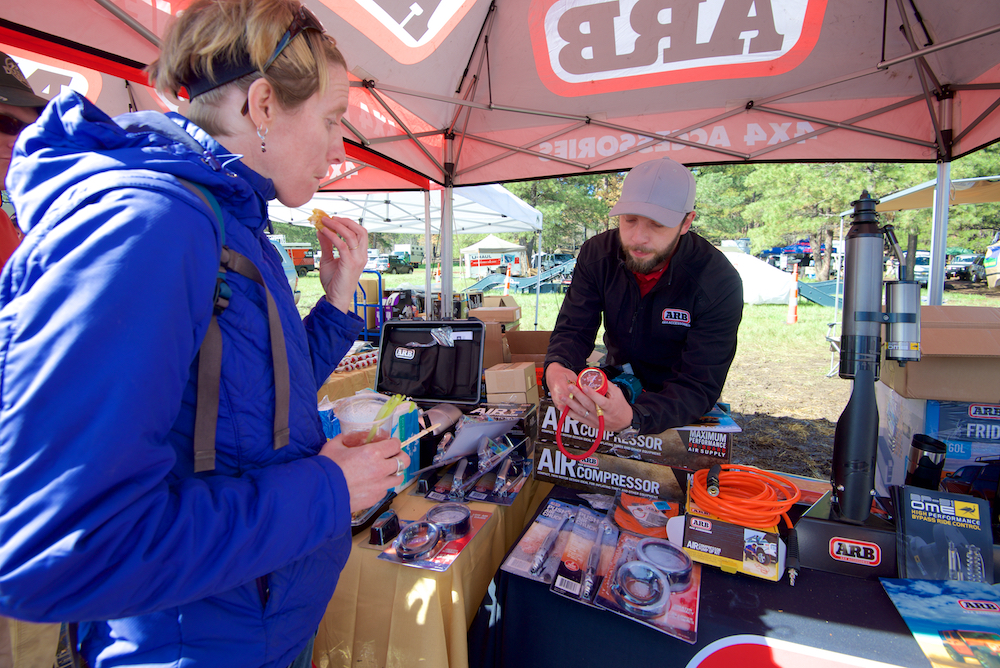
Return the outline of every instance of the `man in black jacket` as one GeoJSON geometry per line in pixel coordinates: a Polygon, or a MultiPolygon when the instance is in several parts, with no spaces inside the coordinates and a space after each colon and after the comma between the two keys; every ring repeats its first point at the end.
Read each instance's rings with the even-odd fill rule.
{"type": "Polygon", "coordinates": [[[545,361],[545,381],[554,404],[561,411],[568,406],[571,417],[597,429],[599,414],[605,417],[604,429],[626,435],[657,433],[692,422],[710,410],[719,397],[735,354],[743,304],[741,276],[723,254],[690,229],[694,217],[695,179],[684,166],[668,158],[644,162],[632,169],[624,181],[621,198],[609,214],[619,216],[619,227],[589,239],[580,250],[573,277],[552,334],[545,361]],[[619,368],[628,363],[644,389],[630,403],[619,388],[611,383],[605,397],[591,389],[579,390],[575,381],[593,347],[603,315],[608,366],[619,368]]]}

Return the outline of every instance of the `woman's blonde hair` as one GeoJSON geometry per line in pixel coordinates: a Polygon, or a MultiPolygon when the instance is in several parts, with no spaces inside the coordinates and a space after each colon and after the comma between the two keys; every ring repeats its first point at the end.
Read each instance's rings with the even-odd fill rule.
{"type": "Polygon", "coordinates": [[[279,103],[286,109],[295,108],[318,91],[323,92],[328,84],[328,64],[347,65],[333,38],[316,30],[304,30],[292,40],[265,72],[261,71],[302,5],[296,0],[195,0],[168,28],[163,41],[160,57],[146,68],[152,83],[159,92],[177,97],[181,89],[200,79],[214,80],[227,65],[249,61],[255,70],[229,83],[207,91],[192,100],[187,114],[190,119],[211,135],[225,136],[231,133],[221,124],[217,106],[230,85],[246,92],[254,80],[264,76],[274,89],[279,103]]]}

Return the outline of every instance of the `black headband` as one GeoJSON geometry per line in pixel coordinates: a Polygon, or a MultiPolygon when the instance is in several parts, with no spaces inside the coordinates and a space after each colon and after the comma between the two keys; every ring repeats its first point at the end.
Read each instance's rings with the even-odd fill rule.
{"type": "Polygon", "coordinates": [[[187,88],[190,100],[194,100],[198,96],[239,79],[258,70],[250,61],[248,54],[242,53],[236,62],[227,62],[217,69],[214,80],[208,76],[193,72],[191,80],[185,82],[185,87],[187,88]]]}

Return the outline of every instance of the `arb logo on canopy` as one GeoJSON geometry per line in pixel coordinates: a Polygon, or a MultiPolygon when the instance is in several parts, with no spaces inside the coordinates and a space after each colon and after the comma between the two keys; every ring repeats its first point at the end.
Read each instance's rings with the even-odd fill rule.
{"type": "Polygon", "coordinates": [[[599,3],[592,0],[533,0],[529,24],[537,69],[547,87],[557,94],[569,96],[626,90],[702,80],[771,76],[787,72],[802,62],[816,44],[827,0],[611,0],[599,3]]]}

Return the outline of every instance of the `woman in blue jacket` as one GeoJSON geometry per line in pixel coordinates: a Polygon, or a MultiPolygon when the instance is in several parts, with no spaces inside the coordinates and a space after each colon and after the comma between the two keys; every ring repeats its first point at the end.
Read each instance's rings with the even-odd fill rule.
{"type": "Polygon", "coordinates": [[[0,614],[29,620],[79,622],[79,647],[90,666],[268,666],[308,665],[311,641],[350,549],[350,512],[376,503],[408,461],[396,438],[351,450],[322,436],[315,394],[364,324],[348,309],[369,245],[365,229],[347,218],[323,218],[318,234],[323,258],[319,274],[326,294],[301,321],[276,252],[265,236],[268,199],[299,207],[310,199],[331,166],[345,159],[340,122],[347,109],[349,87],[344,59],[313,15],[293,0],[197,0],[170,27],[150,75],[159,90],[176,95],[183,85],[193,97],[187,117],[143,111],[112,119],[77,94],[67,92],[52,100],[36,124],[20,135],[8,181],[26,236],[0,277],[0,614]],[[211,354],[201,344],[214,330],[222,348],[211,354]],[[198,379],[213,363],[221,367],[214,383],[198,379]],[[213,302],[219,276],[221,297],[213,302]]]}

